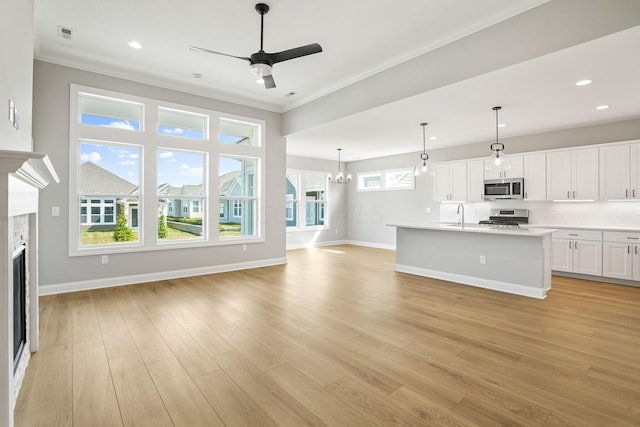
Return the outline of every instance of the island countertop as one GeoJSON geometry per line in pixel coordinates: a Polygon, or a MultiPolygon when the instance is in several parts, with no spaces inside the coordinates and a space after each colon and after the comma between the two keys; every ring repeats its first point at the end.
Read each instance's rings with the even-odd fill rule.
{"type": "Polygon", "coordinates": [[[436,230],[460,232],[473,233],[495,234],[504,235],[515,235],[525,237],[539,237],[552,234],[557,229],[545,228],[499,228],[483,226],[473,223],[466,223],[463,228],[460,224],[452,223],[429,222],[427,223],[408,223],[386,224],[389,226],[427,230],[436,230]]]}

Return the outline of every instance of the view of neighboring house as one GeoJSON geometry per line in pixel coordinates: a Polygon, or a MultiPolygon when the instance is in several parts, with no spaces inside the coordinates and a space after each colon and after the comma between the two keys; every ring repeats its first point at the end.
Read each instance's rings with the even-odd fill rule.
{"type": "Polygon", "coordinates": [[[80,208],[81,223],[83,228],[95,230],[113,228],[116,223],[117,205],[122,204],[128,219],[128,226],[134,229],[138,227],[138,186],[91,162],[86,162],[80,165],[80,193],[84,195],[103,195],[107,194],[120,195],[111,197],[98,196],[82,198],[80,208]],[[130,194],[130,198],[120,196],[130,194]]]}
{"type": "MultiPolygon", "coordinates": [[[[138,186],[91,162],[86,162],[80,165],[80,193],[87,195],[101,195],[93,197],[89,196],[82,198],[80,212],[83,228],[93,230],[110,229],[116,226],[117,205],[123,205],[127,220],[127,225],[135,230],[138,226],[138,186]],[[104,194],[114,194],[114,197],[105,197],[104,194]],[[132,197],[121,197],[128,194],[132,197]]],[[[204,185],[184,185],[180,187],[175,187],[163,182],[158,188],[158,196],[163,197],[159,201],[158,214],[167,217],[190,218],[203,218],[204,185]]],[[[232,171],[219,176],[219,223],[241,223],[244,203],[240,200],[231,199],[242,195],[241,171],[232,171]]]]}
{"type": "Polygon", "coordinates": [[[160,200],[160,214],[165,216],[181,218],[203,218],[203,213],[204,187],[202,184],[196,185],[184,185],[180,187],[175,187],[165,183],[158,186],[158,194],[166,198],[160,200]]]}
{"type": "MultiPolygon", "coordinates": [[[[224,174],[219,177],[219,195],[222,197],[242,196],[241,171],[232,171],[224,174]]],[[[240,223],[242,215],[242,202],[239,200],[225,199],[221,199],[219,203],[219,223],[240,223]]]]}

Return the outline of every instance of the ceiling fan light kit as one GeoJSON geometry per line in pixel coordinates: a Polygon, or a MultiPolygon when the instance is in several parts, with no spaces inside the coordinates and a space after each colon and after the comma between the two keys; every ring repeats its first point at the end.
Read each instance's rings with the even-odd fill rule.
{"type": "Polygon", "coordinates": [[[211,50],[195,46],[190,46],[190,50],[198,51],[220,55],[248,61],[250,65],[250,69],[251,73],[257,76],[257,83],[264,83],[266,89],[276,88],[275,81],[272,74],[272,68],[274,64],[305,56],[322,52],[322,47],[317,43],[310,44],[279,52],[273,53],[268,53],[263,50],[264,32],[264,16],[270,9],[268,5],[264,3],[259,3],[255,5],[255,9],[261,17],[260,38],[260,50],[252,54],[248,57],[237,56],[211,50]]]}

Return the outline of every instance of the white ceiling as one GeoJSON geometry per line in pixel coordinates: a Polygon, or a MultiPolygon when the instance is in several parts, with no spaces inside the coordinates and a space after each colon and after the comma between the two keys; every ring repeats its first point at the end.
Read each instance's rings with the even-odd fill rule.
{"type": "MultiPolygon", "coordinates": [[[[35,0],[35,58],[280,112],[284,112],[402,62],[487,27],[546,2],[542,0],[403,0],[400,7],[387,1],[329,0],[318,2],[295,0],[266,0],[272,9],[265,17],[265,51],[274,52],[316,42],[323,46],[324,52],[274,65],[274,75],[278,88],[267,90],[256,84],[245,61],[188,50],[190,44],[242,57],[258,51],[260,16],[254,11],[255,0],[192,0],[187,2],[128,0],[35,0]],[[57,37],[59,25],[73,29],[73,39],[69,41],[57,37]],[[134,50],[126,45],[131,39],[141,42],[144,49],[134,50]],[[193,73],[203,74],[201,79],[193,79],[193,73]]],[[[500,136],[511,136],[640,116],[640,97],[629,94],[640,93],[640,31],[638,27],[559,52],[298,132],[287,137],[288,154],[334,159],[336,147],[342,146],[345,161],[421,150],[422,140],[420,122],[429,121],[428,136],[437,135],[437,141],[427,140],[428,149],[489,140],[495,136],[493,105],[502,105],[501,121],[509,123],[500,136]],[[593,85],[576,89],[574,82],[582,78],[594,79],[593,85]],[[594,111],[595,105],[612,104],[608,111],[594,111]]]]}

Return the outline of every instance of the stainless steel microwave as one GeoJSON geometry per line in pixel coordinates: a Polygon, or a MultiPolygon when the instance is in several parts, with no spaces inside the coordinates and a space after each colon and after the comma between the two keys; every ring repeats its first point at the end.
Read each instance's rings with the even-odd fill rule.
{"type": "Polygon", "coordinates": [[[504,179],[484,180],[484,199],[487,200],[514,199],[524,199],[524,187],[523,178],[513,178],[511,179],[504,179]]]}

